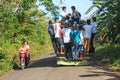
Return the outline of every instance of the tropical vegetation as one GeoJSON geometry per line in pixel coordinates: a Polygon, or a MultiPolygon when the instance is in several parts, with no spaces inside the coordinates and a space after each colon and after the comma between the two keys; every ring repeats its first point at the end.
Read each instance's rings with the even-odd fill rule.
{"type": "Polygon", "coordinates": [[[96,7],[98,9],[90,16],[93,17],[91,16],[96,16],[97,18],[98,23],[98,27],[96,37],[96,42],[98,46],[99,44],[99,48],[97,45],[96,49],[97,47],[96,57],[100,59],[102,61],[107,63],[112,66],[117,67],[119,70],[120,68],[120,53],[119,55],[120,49],[120,13],[119,15],[120,11],[120,0],[91,0],[93,1],[93,5],[86,11],[86,15],[88,13],[96,7]]]}
{"type": "Polygon", "coordinates": [[[23,41],[27,41],[29,43],[30,47],[30,54],[32,59],[38,57],[43,53],[45,53],[45,51],[49,51],[51,48],[51,46],[49,36],[47,30],[47,24],[50,17],[46,17],[46,12],[43,12],[45,11],[39,9],[38,7],[41,6],[45,7],[47,11],[52,14],[59,8],[55,6],[55,5],[48,0],[0,0],[0,75],[14,68],[18,68],[17,67],[19,63],[19,60],[18,51],[21,46],[21,45],[23,41]],[[52,6],[53,6],[53,8],[49,7],[52,6]],[[52,9],[53,11],[50,10],[52,9]]]}
{"type": "MultiPolygon", "coordinates": [[[[54,16],[59,9],[59,6],[54,4],[52,0],[0,0],[0,75],[18,66],[19,59],[18,55],[18,51],[23,41],[28,41],[28,42],[30,46],[30,53],[32,58],[35,58],[39,56],[45,51],[47,51],[51,49],[50,44],[51,46],[49,36],[47,32],[47,23],[50,18],[45,15],[52,15],[54,16]],[[37,7],[41,6],[45,8],[46,10],[45,12],[37,7]]],[[[97,31],[95,43],[97,43],[96,52],[96,57],[104,62],[106,62],[111,65],[115,67],[120,68],[120,54],[119,56],[120,48],[120,26],[119,28],[120,22],[120,14],[119,16],[120,10],[120,0],[90,0],[94,3],[93,4],[86,12],[86,14],[90,12],[93,8],[97,7],[97,10],[90,17],[95,16],[97,17],[98,25],[98,29],[97,31]]],[[[59,0],[62,2],[64,2],[64,0],[59,0]]]]}

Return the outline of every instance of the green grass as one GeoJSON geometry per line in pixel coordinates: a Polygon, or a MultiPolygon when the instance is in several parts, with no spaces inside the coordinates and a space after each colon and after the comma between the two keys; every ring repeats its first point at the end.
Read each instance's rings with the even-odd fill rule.
{"type": "Polygon", "coordinates": [[[98,45],[96,48],[95,57],[99,60],[117,69],[120,69],[120,46],[118,45],[109,45],[105,44],[107,45],[98,45]]]}
{"type": "MultiPolygon", "coordinates": [[[[7,43],[8,44],[6,44],[0,48],[0,76],[5,74],[6,72],[10,71],[19,67],[19,58],[18,51],[21,46],[21,45],[16,44],[18,45],[11,45],[7,43]]],[[[42,45],[40,45],[40,44],[36,42],[31,42],[33,41],[30,42],[29,40],[30,52],[31,60],[33,60],[38,58],[42,55],[40,54],[43,54],[51,50],[52,50],[52,48],[51,43],[46,44],[42,45]]]]}

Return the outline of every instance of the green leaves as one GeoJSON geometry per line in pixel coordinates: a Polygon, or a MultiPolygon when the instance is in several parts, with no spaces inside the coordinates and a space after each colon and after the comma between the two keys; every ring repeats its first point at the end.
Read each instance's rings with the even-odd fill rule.
{"type": "Polygon", "coordinates": [[[120,3],[120,0],[98,0],[100,1],[96,0],[91,0],[93,1],[93,5],[85,12],[88,13],[95,7],[99,8],[98,9],[96,12],[97,13],[92,16],[95,16],[96,15],[99,25],[98,26],[98,30],[99,36],[97,38],[105,35],[104,34],[106,34],[105,38],[104,36],[104,41],[103,40],[103,39],[101,40],[102,42],[106,42],[107,40],[107,42],[116,43],[120,43],[116,40],[120,39],[120,37],[118,38],[117,36],[120,32],[120,31],[117,31],[120,29],[119,24],[120,26],[120,14],[119,16],[120,10],[120,5],[119,7],[120,3]],[[103,27],[106,27],[107,30],[108,28],[107,33],[104,29],[103,31],[103,27]],[[101,33],[105,33],[102,35],[101,34],[101,33]]]}
{"type": "Polygon", "coordinates": [[[51,0],[39,0],[39,6],[41,6],[41,4],[46,7],[44,8],[48,11],[54,16],[56,15],[59,9],[58,5],[53,4],[53,1],[51,0]]]}
{"type": "Polygon", "coordinates": [[[12,69],[14,64],[19,63],[18,51],[20,47],[22,42],[25,41],[29,41],[27,42],[31,44],[30,45],[34,44],[34,46],[30,46],[31,49],[33,49],[31,53],[32,54],[36,55],[40,54],[38,48],[39,50],[41,45],[42,46],[49,43],[50,42],[49,35],[47,33],[47,22],[49,18],[45,16],[44,12],[38,9],[36,5],[36,0],[11,0],[7,1],[0,3],[0,74],[2,74],[2,71],[6,71],[5,72],[11,69],[12,69]],[[17,54],[17,59],[13,59],[17,54]],[[36,47],[37,47],[37,51],[36,51],[36,47]],[[36,52],[38,52],[37,53],[33,53],[36,52]],[[14,61],[15,60],[17,61],[14,61]],[[13,62],[15,63],[12,63],[13,62]]]}

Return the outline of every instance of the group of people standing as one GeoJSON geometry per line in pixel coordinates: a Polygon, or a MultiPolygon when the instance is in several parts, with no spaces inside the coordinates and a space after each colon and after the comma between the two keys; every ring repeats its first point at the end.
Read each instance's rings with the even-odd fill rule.
{"type": "Polygon", "coordinates": [[[94,52],[93,48],[94,50],[93,42],[97,27],[96,17],[93,17],[92,22],[93,20],[92,24],[90,19],[87,19],[87,21],[81,20],[81,14],[76,10],[75,6],[73,6],[71,7],[72,11],[72,15],[71,13],[67,14],[66,13],[67,8],[65,6],[63,7],[62,8],[62,12],[57,14],[56,19],[55,17],[55,21],[53,24],[52,21],[49,21],[49,25],[48,30],[49,35],[50,35],[54,50],[56,54],[61,54],[65,54],[65,57],[68,59],[77,60],[79,60],[77,59],[82,60],[82,56],[83,52],[85,54],[93,53],[94,52]],[[63,52],[64,50],[64,53],[63,52]]]}

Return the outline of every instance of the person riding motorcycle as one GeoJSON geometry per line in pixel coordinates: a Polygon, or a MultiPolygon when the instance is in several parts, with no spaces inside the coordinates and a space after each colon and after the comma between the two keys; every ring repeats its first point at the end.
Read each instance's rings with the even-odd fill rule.
{"type": "Polygon", "coordinates": [[[19,50],[20,62],[21,60],[21,56],[22,52],[24,55],[25,53],[26,65],[27,68],[27,64],[29,63],[29,47],[25,41],[22,45],[22,46],[19,50]]]}
{"type": "Polygon", "coordinates": [[[28,50],[28,49],[25,44],[22,44],[22,46],[19,50],[19,54],[22,53],[23,53],[27,54],[28,50]]]}

